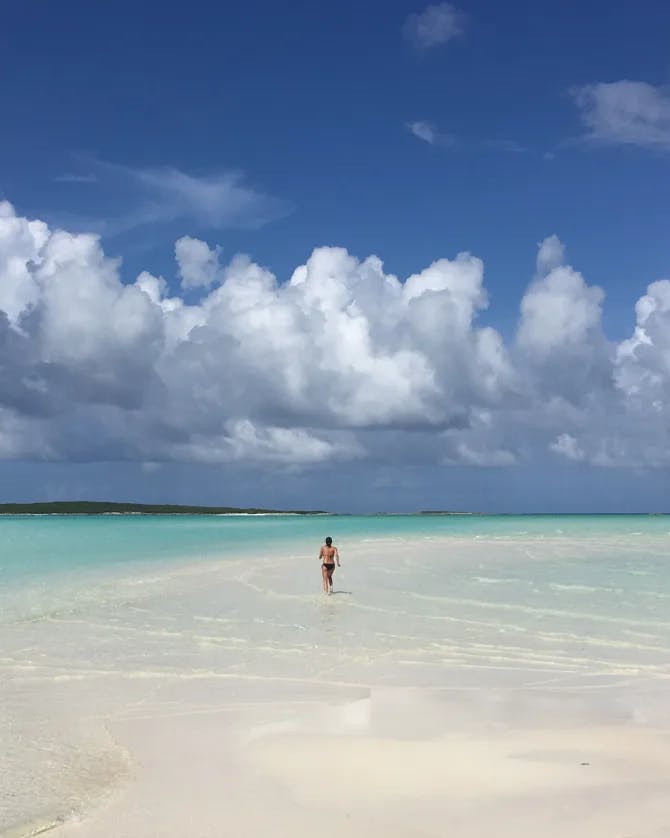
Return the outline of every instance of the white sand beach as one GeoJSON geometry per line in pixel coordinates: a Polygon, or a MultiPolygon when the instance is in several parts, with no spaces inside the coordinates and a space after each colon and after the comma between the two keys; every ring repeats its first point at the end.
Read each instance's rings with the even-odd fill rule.
{"type": "MultiPolygon", "coordinates": [[[[545,543],[529,563],[527,542],[455,539],[402,541],[346,544],[332,597],[322,595],[316,557],[303,552],[270,560],[208,562],[116,581],[94,604],[13,627],[12,724],[24,724],[22,760],[27,772],[16,780],[17,794],[43,792],[50,805],[29,829],[53,827],[54,838],[172,838],[348,836],[352,838],[422,838],[453,835],[462,838],[666,838],[670,831],[670,709],[667,704],[669,625],[650,614],[628,615],[598,607],[599,594],[590,594],[591,613],[559,588],[550,602],[548,585],[532,600],[513,587],[522,560],[532,585],[547,572],[544,562],[571,561],[584,547],[565,539],[545,543]]],[[[5,834],[28,835],[26,823],[5,834]]]]}
{"type": "Polygon", "coordinates": [[[327,700],[272,702],[272,683],[267,683],[266,701],[249,708],[198,706],[192,686],[179,700],[182,709],[162,715],[158,704],[147,715],[111,724],[115,740],[128,750],[133,767],[127,782],[101,809],[56,831],[61,836],[175,836],[327,836],[390,836],[400,838],[457,834],[466,838],[528,836],[595,838],[667,837],[670,820],[670,742],[665,732],[622,723],[601,724],[582,718],[580,726],[561,727],[537,717],[532,725],[514,723],[516,696],[507,696],[507,713],[500,706],[503,696],[489,696],[489,706],[470,691],[445,700],[430,699],[423,691],[382,691],[382,695],[339,704],[327,700]]]}

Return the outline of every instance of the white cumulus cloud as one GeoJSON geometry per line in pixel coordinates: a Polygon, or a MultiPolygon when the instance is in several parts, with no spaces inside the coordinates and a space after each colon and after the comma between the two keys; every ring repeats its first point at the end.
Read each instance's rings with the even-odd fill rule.
{"type": "Polygon", "coordinates": [[[570,267],[561,264],[564,250],[559,240],[553,235],[540,244],[538,255],[538,273],[540,277],[527,291],[522,301],[521,310],[522,315],[518,336],[519,343],[530,353],[535,355],[555,353],[559,351],[580,351],[584,346],[601,339],[601,307],[605,294],[598,286],[589,286],[580,274],[570,267]]]}
{"type": "Polygon", "coordinates": [[[175,256],[179,269],[179,274],[183,288],[210,287],[214,282],[220,269],[219,260],[221,249],[217,246],[214,250],[210,249],[206,243],[188,236],[184,236],[175,243],[175,256]]]}
{"type": "Polygon", "coordinates": [[[574,88],[571,93],[579,109],[582,121],[587,131],[586,138],[591,141],[613,145],[630,145],[670,151],[670,89],[638,81],[622,80],[616,82],[590,84],[574,88]]]}
{"type": "Polygon", "coordinates": [[[664,279],[650,284],[645,295],[640,298],[636,305],[636,325],[633,335],[617,347],[617,383],[629,396],[642,400],[659,412],[666,410],[670,393],[670,280],[664,279]]]}
{"type": "Polygon", "coordinates": [[[437,260],[403,280],[386,272],[379,257],[356,258],[340,247],[319,247],[283,281],[244,254],[221,263],[219,250],[197,239],[182,236],[175,249],[183,290],[203,289],[197,301],[172,291],[164,279],[144,270],[133,283],[121,282],[118,262],[106,256],[96,235],[71,233],[17,216],[10,204],[0,202],[0,457],[45,460],[229,463],[305,468],[341,460],[499,467],[513,467],[560,456],[576,464],[669,466],[670,458],[670,280],[651,282],[637,303],[629,338],[617,344],[608,340],[602,328],[603,291],[565,263],[565,248],[555,235],[539,244],[537,273],[521,300],[518,332],[509,342],[478,318],[488,305],[483,262],[468,252],[437,260]]]}
{"type": "Polygon", "coordinates": [[[537,263],[537,273],[539,277],[543,277],[564,263],[565,251],[564,245],[556,235],[551,235],[543,240],[538,246],[537,263]]]}

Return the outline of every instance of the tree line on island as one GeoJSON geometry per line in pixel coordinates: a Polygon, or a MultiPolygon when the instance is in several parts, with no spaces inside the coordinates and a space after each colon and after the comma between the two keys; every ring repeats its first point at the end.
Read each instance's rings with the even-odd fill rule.
{"type": "Polygon", "coordinates": [[[238,514],[297,514],[301,515],[324,514],[321,510],[281,510],[258,508],[247,508],[208,506],[195,506],[172,504],[151,504],[87,501],[59,501],[57,502],[13,503],[0,504],[0,514],[66,514],[90,515],[115,513],[120,514],[201,514],[205,515],[238,514]]]}

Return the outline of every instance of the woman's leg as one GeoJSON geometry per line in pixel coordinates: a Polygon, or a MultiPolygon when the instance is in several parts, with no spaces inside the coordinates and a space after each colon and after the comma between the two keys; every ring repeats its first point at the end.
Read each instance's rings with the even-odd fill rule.
{"type": "Polygon", "coordinates": [[[330,588],[331,592],[332,591],[333,585],[333,579],[334,567],[333,567],[328,570],[328,581],[330,588]]]}
{"type": "Polygon", "coordinates": [[[325,566],[322,565],[322,583],[323,591],[327,593],[329,589],[329,585],[328,572],[325,566]]]}

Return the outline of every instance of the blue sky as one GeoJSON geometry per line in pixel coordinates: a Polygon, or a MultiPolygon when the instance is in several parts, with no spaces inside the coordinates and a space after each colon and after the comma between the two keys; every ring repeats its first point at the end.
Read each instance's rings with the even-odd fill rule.
{"type": "MultiPolygon", "coordinates": [[[[476,324],[493,326],[508,344],[514,341],[523,296],[534,276],[538,244],[555,233],[566,247],[564,261],[605,292],[601,327],[608,341],[623,342],[635,329],[635,303],[651,282],[670,275],[668,244],[670,117],[667,3],[460,3],[364,2],[339,5],[193,2],[186,7],[154,3],[10,2],[3,6],[0,103],[0,198],[11,202],[18,216],[43,219],[53,228],[99,232],[105,255],[121,258],[120,279],[130,285],[142,270],[159,276],[189,304],[201,300],[203,285],[181,286],[174,241],[184,235],[219,246],[221,265],[243,251],[285,283],[316,247],[343,247],[361,260],[373,253],[383,260],[385,272],[403,278],[465,250],[482,259],[490,308],[480,310],[476,324]]],[[[107,491],[125,497],[131,484],[153,498],[162,491],[148,471],[117,477],[106,491],[97,477],[80,477],[66,454],[56,454],[86,495],[107,491]]],[[[423,506],[446,477],[431,466],[424,479],[415,476],[401,504],[423,506]]],[[[9,455],[1,469],[26,476],[22,497],[45,494],[37,474],[53,468],[31,454],[38,466],[20,465],[9,455]]],[[[512,479],[520,484],[518,506],[536,499],[540,462],[531,457],[512,479]]],[[[368,452],[337,468],[378,476],[385,456],[368,452]]],[[[272,479],[296,482],[293,505],[313,497],[305,470],[272,479]]],[[[273,427],[315,427],[313,417],[288,419],[267,409],[263,419],[273,427]]],[[[574,464],[575,486],[587,485],[587,453],[574,464]]],[[[207,501],[218,492],[227,464],[207,481],[207,501]]],[[[656,496],[668,473],[652,469],[647,481],[656,496]]],[[[254,494],[258,474],[235,461],[254,494]]],[[[595,469],[595,480],[612,481],[612,469],[595,469]]],[[[367,507],[375,502],[362,492],[353,505],[367,507]]],[[[500,507],[500,488],[487,503],[500,507]]],[[[625,493],[609,506],[626,506],[625,493]]],[[[195,487],[182,499],[199,500],[195,487]]],[[[631,474],[621,470],[622,488],[631,474]]]]}

